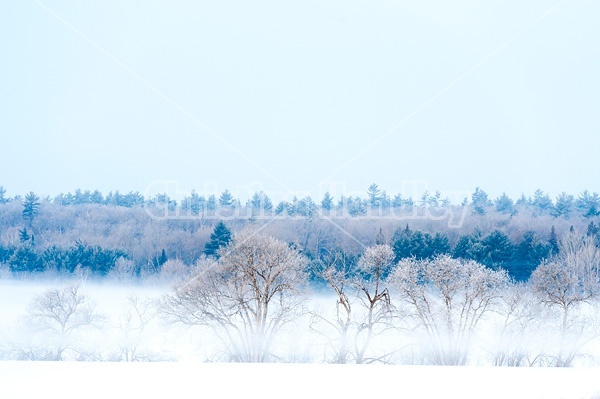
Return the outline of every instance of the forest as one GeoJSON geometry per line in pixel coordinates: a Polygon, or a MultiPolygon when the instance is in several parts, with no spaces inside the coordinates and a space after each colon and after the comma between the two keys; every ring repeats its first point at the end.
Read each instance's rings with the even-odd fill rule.
{"type": "Polygon", "coordinates": [[[393,248],[396,262],[405,258],[432,259],[439,255],[475,261],[493,269],[504,269],[515,281],[526,281],[540,262],[558,253],[558,241],[567,233],[574,232],[599,239],[600,195],[585,191],[576,196],[563,193],[553,200],[540,189],[527,198],[524,194],[515,201],[504,194],[493,200],[479,187],[459,204],[453,204],[438,192],[425,194],[416,199],[398,194],[392,197],[373,183],[366,189],[364,197],[343,197],[335,199],[327,193],[317,200],[307,197],[274,204],[264,192],[256,192],[244,205],[227,190],[217,195],[201,196],[194,191],[179,201],[172,200],[166,193],[147,198],[136,192],[122,194],[117,191],[104,195],[98,191],[83,190],[42,198],[32,192],[8,198],[5,188],[0,186],[0,266],[2,273],[17,276],[64,273],[71,274],[84,269],[100,279],[109,276],[131,277],[168,276],[194,264],[204,256],[213,254],[215,242],[223,239],[220,235],[251,228],[294,245],[311,261],[317,262],[330,253],[341,252],[355,265],[367,245],[386,243],[393,248]]]}

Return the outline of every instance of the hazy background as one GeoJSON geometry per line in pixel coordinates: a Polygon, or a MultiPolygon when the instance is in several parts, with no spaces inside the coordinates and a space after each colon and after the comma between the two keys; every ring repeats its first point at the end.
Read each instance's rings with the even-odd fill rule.
{"type": "MultiPolygon", "coordinates": [[[[77,188],[144,192],[157,180],[178,180],[180,190],[229,189],[237,195],[247,186],[272,192],[309,191],[322,183],[335,185],[334,192],[364,192],[372,181],[390,193],[403,191],[407,181],[420,180],[432,190],[472,192],[479,185],[494,197],[505,191],[515,198],[540,188],[554,196],[563,190],[576,195],[584,189],[598,192],[600,81],[600,3],[592,0],[412,1],[174,1],[27,1],[0,2],[0,182],[12,196],[32,190],[41,195],[54,195],[77,188]]],[[[319,190],[308,193],[318,198],[319,190]]]]}

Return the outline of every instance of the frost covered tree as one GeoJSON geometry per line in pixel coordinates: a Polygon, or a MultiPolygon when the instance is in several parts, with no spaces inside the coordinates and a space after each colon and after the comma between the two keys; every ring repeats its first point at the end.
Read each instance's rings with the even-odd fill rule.
{"type": "Polygon", "coordinates": [[[278,333],[284,325],[296,319],[303,312],[304,290],[307,281],[306,260],[298,250],[283,242],[274,238],[245,231],[235,235],[229,245],[219,250],[219,259],[215,261],[208,259],[201,260],[188,278],[175,286],[174,291],[164,297],[159,306],[161,314],[168,320],[174,323],[205,326],[209,327],[221,341],[225,352],[231,360],[239,362],[265,362],[273,359],[272,345],[278,333]]]}
{"type": "Polygon", "coordinates": [[[357,275],[354,282],[358,290],[359,298],[366,313],[359,324],[358,331],[354,341],[356,364],[364,363],[382,360],[382,356],[368,356],[368,350],[372,341],[376,336],[383,333],[390,325],[392,314],[392,307],[389,293],[386,283],[387,276],[392,266],[395,257],[393,249],[388,245],[375,245],[367,248],[357,264],[357,275]]]}
{"type": "Polygon", "coordinates": [[[541,362],[545,354],[539,343],[543,340],[545,327],[543,321],[546,317],[546,312],[531,291],[531,287],[524,283],[515,283],[509,285],[502,295],[496,311],[498,315],[497,321],[491,325],[491,329],[494,333],[496,347],[492,350],[493,356],[493,365],[498,366],[507,366],[514,367],[527,366],[531,367],[541,362]]]}
{"type": "Polygon", "coordinates": [[[354,359],[353,349],[351,343],[351,335],[356,326],[352,309],[353,303],[351,298],[354,291],[352,283],[352,272],[353,264],[345,252],[338,250],[333,250],[323,254],[313,263],[313,273],[325,281],[335,294],[336,305],[333,320],[317,312],[313,312],[311,326],[312,330],[325,337],[327,346],[331,347],[333,351],[333,358],[327,359],[333,363],[345,364],[354,359]],[[324,328],[319,325],[325,323],[329,328],[324,328]]]}
{"type": "Polygon", "coordinates": [[[486,213],[488,206],[489,208],[492,204],[491,200],[489,200],[487,193],[477,186],[475,190],[471,197],[472,202],[471,203],[473,208],[473,212],[480,215],[484,215],[486,213]]]}
{"type": "Polygon", "coordinates": [[[119,351],[119,360],[127,362],[146,361],[155,360],[159,358],[156,354],[150,351],[145,344],[148,335],[147,328],[155,317],[155,313],[151,301],[147,300],[143,300],[134,295],[128,298],[128,305],[119,320],[118,328],[120,332],[118,343],[119,351]]]}
{"type": "Polygon", "coordinates": [[[24,219],[28,221],[30,227],[32,227],[34,218],[39,213],[40,201],[39,203],[40,198],[33,192],[29,192],[25,197],[23,201],[23,206],[22,215],[24,219]]]}
{"type": "Polygon", "coordinates": [[[254,193],[254,194],[249,202],[249,204],[254,214],[258,212],[265,211],[271,211],[273,207],[272,201],[270,199],[267,194],[262,191],[254,193]]]}
{"type": "Polygon", "coordinates": [[[323,197],[321,203],[321,209],[325,211],[329,211],[330,210],[334,207],[333,198],[330,194],[329,192],[326,192],[323,197]]]}
{"type": "Polygon", "coordinates": [[[94,307],[83,293],[78,285],[70,285],[63,288],[50,289],[33,299],[28,308],[27,318],[32,328],[42,336],[47,348],[48,353],[42,356],[47,360],[64,360],[66,352],[71,352],[71,358],[81,357],[83,348],[78,345],[78,339],[84,330],[91,327],[97,327],[104,317],[96,312],[94,307]]]}
{"type": "Polygon", "coordinates": [[[495,207],[497,212],[508,214],[513,214],[515,211],[515,205],[513,200],[504,193],[501,196],[494,200],[495,207]]]}
{"type": "Polygon", "coordinates": [[[577,318],[577,312],[584,303],[588,303],[598,297],[600,293],[600,249],[596,246],[593,238],[588,236],[583,237],[571,232],[560,241],[558,255],[543,263],[534,270],[531,279],[533,289],[541,302],[550,308],[559,310],[560,320],[558,324],[559,338],[558,352],[556,356],[555,366],[570,366],[575,358],[582,343],[582,330],[587,321],[577,318]]]}
{"type": "Polygon", "coordinates": [[[228,191],[230,190],[226,190],[221,193],[221,194],[219,198],[219,205],[223,207],[228,207],[233,205],[234,201],[233,195],[228,191]]]}
{"type": "Polygon", "coordinates": [[[375,208],[381,205],[382,197],[382,193],[377,184],[374,183],[369,186],[367,190],[368,202],[369,207],[374,208],[375,208]]]}
{"type": "Polygon", "coordinates": [[[490,311],[508,282],[507,274],[503,271],[494,271],[476,262],[457,259],[444,255],[432,260],[403,259],[396,265],[390,277],[390,286],[394,288],[412,312],[418,324],[426,333],[434,363],[440,365],[466,365],[471,338],[477,326],[485,314],[490,311]]]}

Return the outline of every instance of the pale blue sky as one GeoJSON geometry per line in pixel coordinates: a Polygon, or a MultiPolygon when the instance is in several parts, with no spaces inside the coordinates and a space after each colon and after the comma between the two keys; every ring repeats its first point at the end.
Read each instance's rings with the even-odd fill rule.
{"type": "MultiPolygon", "coordinates": [[[[593,0],[542,1],[534,0],[293,1],[7,1],[0,2],[0,182],[12,196],[32,190],[47,196],[80,188],[145,192],[157,180],[179,181],[179,190],[229,189],[241,196],[258,187],[277,197],[289,189],[300,194],[323,184],[333,184],[338,197],[343,186],[347,194],[363,193],[372,181],[392,194],[408,189],[414,180],[433,191],[469,193],[478,185],[494,197],[505,191],[514,198],[540,188],[554,196],[563,190],[576,195],[584,189],[600,191],[598,173],[600,162],[600,2],[593,0]]],[[[309,193],[318,199],[322,190],[309,193]]]]}

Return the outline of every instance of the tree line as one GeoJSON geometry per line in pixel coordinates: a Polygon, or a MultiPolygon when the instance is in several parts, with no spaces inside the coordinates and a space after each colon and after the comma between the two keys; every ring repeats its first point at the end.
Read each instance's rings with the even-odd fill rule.
{"type": "MultiPolygon", "coordinates": [[[[434,209],[448,204],[439,193],[424,195],[421,201],[405,200],[401,205],[406,212],[402,217],[358,218],[351,216],[330,221],[322,212],[336,207],[332,197],[327,193],[319,206],[309,199],[293,201],[284,207],[290,217],[277,219],[229,218],[223,223],[201,214],[209,202],[193,192],[188,199],[178,203],[163,196],[150,203],[134,192],[129,197],[138,199],[124,202],[102,202],[109,198],[124,198],[112,193],[105,197],[99,192],[78,191],[59,198],[72,198],[67,202],[42,198],[31,192],[22,197],[7,198],[5,189],[0,189],[0,267],[17,274],[58,272],[71,273],[84,269],[99,277],[117,273],[134,276],[158,274],[169,260],[192,266],[202,256],[215,254],[217,247],[211,235],[219,237],[251,227],[293,244],[313,262],[321,261],[323,254],[340,251],[356,263],[365,246],[378,242],[388,244],[393,248],[396,262],[404,258],[429,259],[442,255],[475,261],[493,269],[504,269],[516,281],[525,281],[542,261],[558,253],[558,240],[572,230],[597,239],[600,233],[597,211],[598,194],[585,191],[577,199],[567,196],[568,207],[562,201],[553,201],[539,190],[529,199],[512,200],[504,195],[492,202],[481,189],[477,188],[464,208],[465,216],[460,226],[450,226],[444,218],[424,217],[407,209],[434,209]],[[198,217],[155,219],[147,208],[156,206],[157,201],[167,205],[166,209],[187,206],[198,217]],[[295,211],[309,216],[300,218],[291,217],[295,211]]],[[[400,204],[373,184],[360,201],[341,198],[338,203],[360,203],[363,209],[383,209],[400,204]]],[[[247,206],[278,212],[264,193],[257,193],[247,206]]],[[[227,190],[218,199],[214,198],[215,207],[235,207],[237,202],[227,190]]]]}
{"type": "MultiPolygon", "coordinates": [[[[290,201],[281,201],[275,205],[264,191],[255,192],[244,204],[226,189],[218,197],[216,194],[202,195],[195,190],[180,200],[173,199],[166,193],[160,193],[148,198],[138,192],[121,193],[117,190],[104,195],[98,190],[84,190],[78,189],[73,193],[61,193],[54,197],[44,197],[43,202],[64,206],[91,204],[126,207],[160,205],[172,210],[178,209],[186,215],[199,215],[203,212],[223,208],[245,208],[277,215],[302,216],[311,216],[317,212],[344,209],[351,216],[367,215],[370,211],[398,208],[410,209],[414,207],[429,208],[442,208],[452,206],[470,206],[473,212],[479,214],[495,211],[504,214],[516,215],[521,212],[567,218],[574,215],[581,215],[588,218],[600,215],[600,194],[586,190],[576,196],[562,192],[554,199],[539,188],[530,196],[521,195],[516,201],[504,193],[495,199],[490,198],[484,190],[477,187],[470,197],[465,197],[460,204],[453,204],[449,197],[442,197],[442,193],[425,191],[419,198],[405,197],[400,193],[390,196],[376,184],[371,184],[367,189],[364,197],[342,195],[336,202],[329,192],[324,193],[322,199],[314,200],[309,195],[302,198],[295,197],[290,201]]],[[[41,200],[35,193],[29,192],[23,197],[19,195],[12,197],[7,196],[4,187],[0,186],[0,205],[12,201],[23,201],[34,203],[41,200]]]]}

